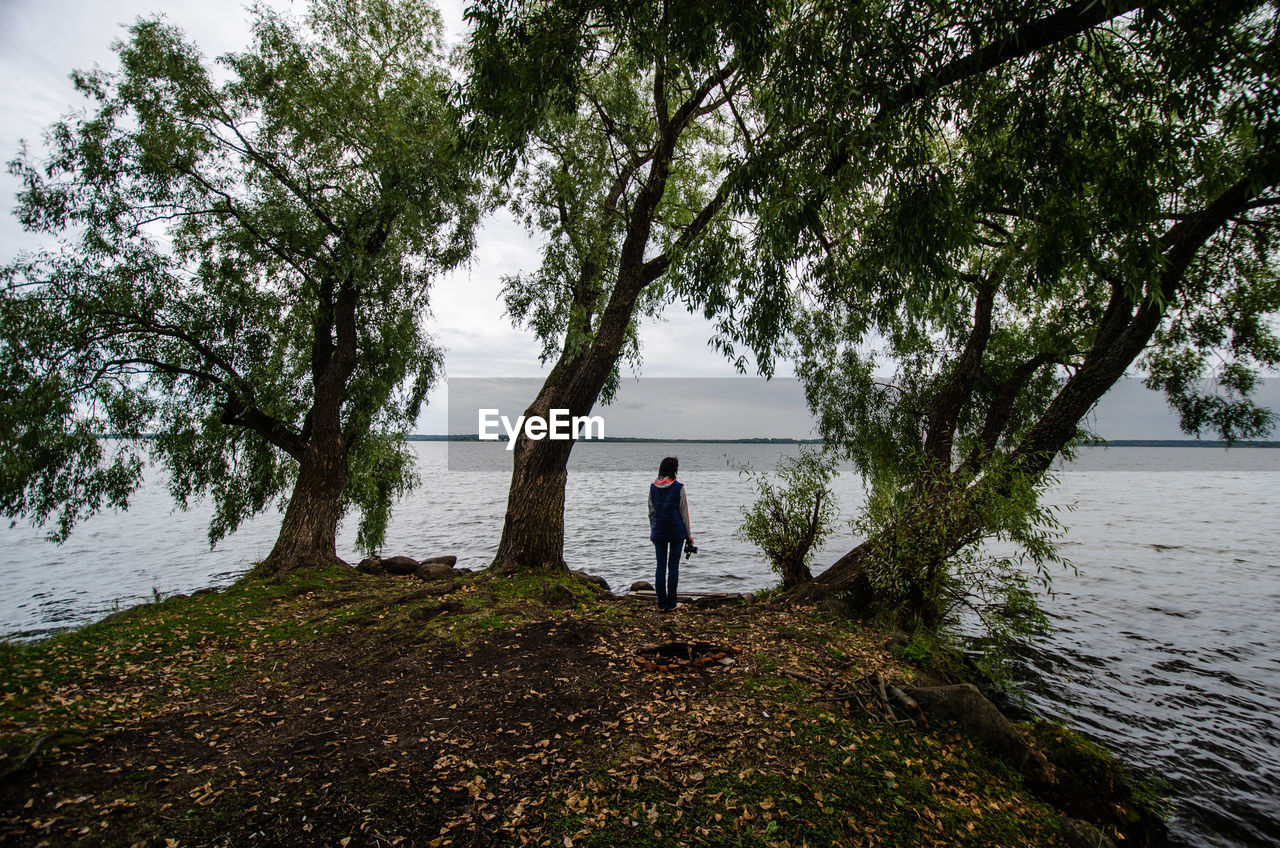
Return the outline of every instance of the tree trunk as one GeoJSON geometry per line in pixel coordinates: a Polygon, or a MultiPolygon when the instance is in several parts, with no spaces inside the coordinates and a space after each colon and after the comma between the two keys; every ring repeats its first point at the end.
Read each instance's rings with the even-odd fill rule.
{"type": "Polygon", "coordinates": [[[346,563],[336,555],[336,533],[342,510],[342,498],[348,475],[347,454],[344,446],[336,445],[327,450],[320,448],[314,442],[303,451],[299,461],[299,473],[283,519],[280,531],[272,551],[259,567],[265,573],[281,574],[304,568],[346,563]]]}
{"type": "MultiPolygon", "coordinates": [[[[565,489],[567,481],[567,464],[573,441],[528,440],[521,434],[517,439],[512,477],[500,545],[491,567],[498,574],[566,572],[568,568],[563,557],[565,489]]],[[[529,414],[543,404],[536,401],[529,414]]]]}
{"type": "Polygon", "coordinates": [[[841,557],[821,574],[800,586],[791,595],[792,600],[802,603],[815,603],[833,594],[846,594],[859,607],[866,605],[859,602],[870,597],[871,587],[866,575],[866,563],[873,547],[869,539],[841,557]]]}
{"type": "Polygon", "coordinates": [[[784,588],[792,588],[806,584],[813,580],[812,573],[802,559],[786,559],[779,563],[784,588]]]}
{"type": "MultiPolygon", "coordinates": [[[[566,409],[569,416],[587,416],[591,412],[621,352],[639,295],[658,273],[647,269],[643,257],[656,209],[664,190],[671,151],[669,146],[655,158],[646,188],[637,200],[620,254],[618,277],[590,346],[580,353],[565,350],[525,415],[547,418],[551,409],[566,409]]],[[[568,571],[563,556],[565,487],[567,480],[567,464],[574,444],[573,440],[528,440],[522,432],[516,439],[513,473],[502,537],[491,568],[502,575],[529,572],[568,571]]]]}

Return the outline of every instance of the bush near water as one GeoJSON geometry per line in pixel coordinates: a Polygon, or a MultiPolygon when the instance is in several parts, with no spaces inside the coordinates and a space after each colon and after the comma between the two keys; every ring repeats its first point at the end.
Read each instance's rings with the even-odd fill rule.
{"type": "Polygon", "coordinates": [[[612,596],[575,576],[496,580],[482,574],[432,582],[335,568],[272,579],[250,576],[228,589],[137,607],[92,626],[35,644],[0,644],[0,773],[0,841],[14,845],[749,845],[1073,845],[1100,832],[1077,818],[1069,796],[1093,795],[1095,824],[1132,845],[1151,840],[1131,797],[1118,793],[1110,799],[1064,768],[1078,748],[1034,745],[1054,775],[1055,795],[944,721],[916,727],[874,716],[840,694],[870,675],[904,683],[928,677],[889,652],[885,636],[811,609],[735,604],[658,616],[646,602],[612,596]],[[640,647],[671,639],[716,641],[737,648],[736,663],[676,674],[646,672],[631,661],[640,647]]]}

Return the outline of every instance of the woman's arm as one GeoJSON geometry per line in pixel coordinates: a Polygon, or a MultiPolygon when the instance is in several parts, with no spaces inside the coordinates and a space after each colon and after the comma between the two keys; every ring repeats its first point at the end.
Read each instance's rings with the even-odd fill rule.
{"type": "Polygon", "coordinates": [[[679,493],[679,508],[681,517],[685,526],[687,538],[692,542],[693,536],[686,492],[686,487],[682,486],[679,493]]]}

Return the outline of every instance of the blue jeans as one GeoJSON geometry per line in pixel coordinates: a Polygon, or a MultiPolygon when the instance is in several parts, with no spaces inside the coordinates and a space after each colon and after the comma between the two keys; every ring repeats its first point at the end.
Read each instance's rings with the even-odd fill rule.
{"type": "Polygon", "coordinates": [[[659,609],[674,609],[677,603],[677,589],[680,559],[684,545],[684,540],[665,541],[654,541],[657,562],[654,585],[657,597],[657,605],[659,609]]]}

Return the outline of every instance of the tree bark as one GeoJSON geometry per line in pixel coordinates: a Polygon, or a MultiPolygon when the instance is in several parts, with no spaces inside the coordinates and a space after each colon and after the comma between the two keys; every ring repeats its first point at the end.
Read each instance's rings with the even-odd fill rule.
{"type": "MultiPolygon", "coordinates": [[[[521,432],[515,440],[512,476],[502,534],[497,553],[490,568],[500,574],[563,572],[569,570],[563,558],[565,490],[567,480],[567,465],[573,441],[529,440],[521,432]]],[[[524,415],[547,417],[551,408],[565,408],[553,373],[524,415]]]]}
{"type": "Polygon", "coordinates": [[[870,556],[873,547],[870,541],[865,541],[841,557],[817,577],[797,587],[790,597],[795,601],[801,603],[815,603],[833,594],[842,593],[849,595],[854,600],[855,606],[863,606],[858,600],[870,597],[872,588],[869,582],[866,571],[866,563],[870,556]]]}
{"type": "Polygon", "coordinates": [[[348,475],[347,454],[342,445],[330,445],[325,449],[313,443],[303,451],[299,459],[299,473],[283,519],[280,531],[272,551],[259,567],[266,573],[281,574],[309,567],[320,567],[333,564],[347,564],[336,554],[336,533],[342,510],[342,498],[348,475]]]}
{"type": "MultiPolygon", "coordinates": [[[[644,185],[630,211],[625,238],[620,246],[616,280],[591,343],[579,353],[565,349],[525,416],[548,417],[551,409],[566,409],[570,416],[589,416],[622,350],[638,297],[662,272],[664,266],[647,264],[644,258],[659,205],[662,200],[677,139],[688,116],[675,123],[666,121],[666,107],[659,73],[654,96],[661,132],[644,185]]],[[[567,465],[574,441],[530,440],[521,433],[515,442],[512,478],[502,537],[491,569],[500,574],[533,573],[568,570],[563,558],[565,485],[567,481],[567,465]]]]}
{"type": "Polygon", "coordinates": [[[788,559],[780,563],[783,588],[794,588],[808,583],[813,580],[812,573],[802,559],[788,559]]]}
{"type": "Polygon", "coordinates": [[[965,488],[930,487],[922,492],[914,508],[843,556],[810,582],[798,588],[791,596],[795,601],[812,603],[834,594],[841,594],[857,609],[868,611],[877,605],[898,605],[910,614],[919,616],[931,625],[940,611],[931,608],[929,593],[944,562],[975,539],[982,529],[976,505],[984,495],[985,480],[965,488]],[[913,579],[903,584],[901,597],[885,598],[870,581],[868,567],[881,556],[895,559],[901,571],[913,575],[913,579]],[[948,515],[945,532],[939,533],[938,514],[948,515]],[[909,551],[895,550],[896,540],[907,540],[909,551]]]}
{"type": "Polygon", "coordinates": [[[314,396],[305,431],[310,438],[302,449],[292,454],[299,463],[299,473],[273,550],[259,567],[263,572],[281,574],[304,568],[346,563],[336,554],[336,531],[342,514],[343,498],[349,474],[348,460],[352,443],[343,436],[342,407],[357,360],[356,292],[351,280],[336,285],[336,299],[330,287],[322,293],[322,303],[315,322],[312,358],[314,396]]]}

